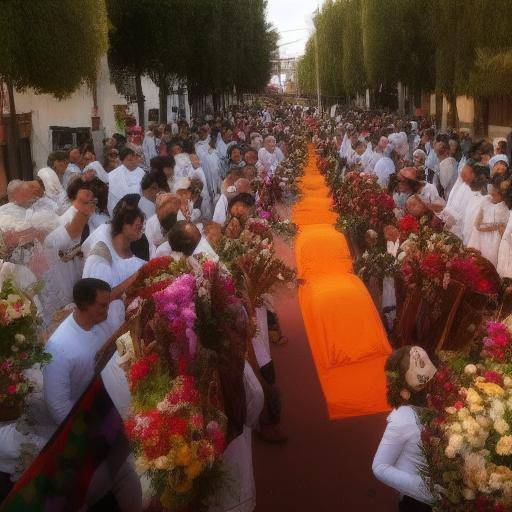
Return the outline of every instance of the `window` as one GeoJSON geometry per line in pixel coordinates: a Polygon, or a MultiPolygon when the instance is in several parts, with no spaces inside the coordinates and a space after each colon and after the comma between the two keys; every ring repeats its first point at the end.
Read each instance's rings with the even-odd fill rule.
{"type": "Polygon", "coordinates": [[[87,127],[68,127],[50,126],[52,141],[52,151],[59,150],[68,149],[71,147],[77,147],[86,142],[90,142],[92,140],[91,129],[87,127]]]}

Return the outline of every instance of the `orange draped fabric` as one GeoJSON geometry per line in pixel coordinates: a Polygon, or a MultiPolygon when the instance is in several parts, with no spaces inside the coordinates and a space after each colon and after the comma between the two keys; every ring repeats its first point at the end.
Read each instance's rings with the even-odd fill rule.
{"type": "Polygon", "coordinates": [[[293,207],[292,220],[300,226],[295,248],[298,275],[303,281],[299,290],[299,301],[308,338],[330,417],[332,419],[377,413],[389,410],[385,395],[384,363],[391,350],[379,316],[370,295],[362,281],[352,273],[352,261],[347,241],[344,236],[333,227],[337,215],[331,211],[331,201],[328,188],[315,163],[316,158],[313,146],[309,146],[309,160],[300,186],[304,198],[293,207]]]}

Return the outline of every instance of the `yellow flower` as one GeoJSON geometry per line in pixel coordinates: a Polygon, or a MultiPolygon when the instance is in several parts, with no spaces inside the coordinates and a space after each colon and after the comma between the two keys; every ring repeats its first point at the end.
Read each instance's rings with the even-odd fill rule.
{"type": "Polygon", "coordinates": [[[496,446],[496,453],[503,456],[512,454],[512,436],[508,435],[509,436],[504,436],[500,438],[496,446]]]}
{"type": "Polygon", "coordinates": [[[150,464],[148,460],[145,456],[141,456],[137,458],[135,463],[137,472],[139,473],[143,473],[149,470],[150,468],[150,464]]]}
{"type": "Polygon", "coordinates": [[[185,472],[187,476],[190,480],[193,480],[202,473],[204,468],[203,464],[200,460],[196,459],[195,459],[185,468],[185,472]]]}
{"type": "Polygon", "coordinates": [[[494,423],[494,428],[500,435],[504,435],[509,429],[509,425],[508,425],[507,421],[502,418],[498,418],[494,423]]]}
{"type": "Polygon", "coordinates": [[[489,396],[503,396],[505,393],[502,387],[501,387],[497,384],[489,382],[477,382],[476,381],[475,386],[489,396]]]}
{"type": "Polygon", "coordinates": [[[175,457],[174,461],[177,466],[187,466],[190,464],[191,460],[191,452],[189,446],[185,444],[185,445],[181,446],[176,450],[175,457]]]}
{"type": "Polygon", "coordinates": [[[156,469],[163,470],[168,469],[170,465],[171,461],[169,457],[165,456],[161,456],[154,460],[154,465],[156,469]]]}

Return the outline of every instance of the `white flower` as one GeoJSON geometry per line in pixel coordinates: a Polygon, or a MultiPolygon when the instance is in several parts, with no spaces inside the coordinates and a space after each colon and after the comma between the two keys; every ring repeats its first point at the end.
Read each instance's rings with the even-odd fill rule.
{"type": "Polygon", "coordinates": [[[477,367],[473,364],[468,364],[464,369],[464,373],[468,375],[471,375],[476,374],[477,371],[477,367]]]}
{"type": "Polygon", "coordinates": [[[14,339],[15,337],[15,341],[19,343],[23,343],[25,340],[26,339],[24,335],[19,333],[17,334],[15,334],[14,339]]]}
{"type": "Polygon", "coordinates": [[[464,498],[467,500],[474,500],[475,498],[475,494],[473,490],[468,488],[464,488],[463,493],[462,493],[464,498]]]}
{"type": "Polygon", "coordinates": [[[463,443],[463,439],[462,435],[458,434],[453,434],[449,437],[449,441],[448,444],[457,452],[459,452],[461,448],[463,443]]]}
{"type": "Polygon", "coordinates": [[[454,448],[450,445],[445,448],[445,453],[446,457],[450,458],[454,458],[456,456],[456,452],[454,448]]]}

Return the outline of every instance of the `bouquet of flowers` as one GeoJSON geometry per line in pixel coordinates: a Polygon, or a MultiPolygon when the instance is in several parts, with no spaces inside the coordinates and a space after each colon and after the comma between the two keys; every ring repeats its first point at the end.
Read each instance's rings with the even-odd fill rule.
{"type": "Polygon", "coordinates": [[[385,225],[394,224],[395,220],[393,198],[380,187],[377,182],[377,176],[367,173],[361,173],[349,172],[340,188],[333,195],[333,208],[339,215],[338,227],[342,230],[359,237],[369,229],[380,231],[385,225]]]}
{"type": "Polygon", "coordinates": [[[393,277],[398,272],[399,266],[396,258],[392,255],[386,252],[382,252],[375,248],[370,248],[363,253],[360,257],[355,260],[354,265],[354,270],[364,282],[369,282],[370,278],[374,277],[381,281],[386,277],[393,277]]]}
{"type": "Polygon", "coordinates": [[[17,288],[11,280],[6,280],[3,284],[0,291],[0,414],[2,421],[16,419],[21,413],[27,396],[32,388],[31,382],[26,378],[24,372],[35,364],[44,364],[49,362],[49,355],[45,353],[42,341],[39,337],[38,327],[40,323],[40,317],[36,306],[32,298],[25,292],[17,288]]]}
{"type": "Polygon", "coordinates": [[[133,447],[139,469],[149,476],[154,493],[165,510],[187,510],[192,506],[203,506],[222,483],[221,456],[228,442],[239,433],[245,414],[245,399],[243,384],[243,372],[248,326],[242,313],[240,300],[236,297],[233,279],[223,266],[204,257],[174,260],[169,256],[150,261],[143,267],[129,294],[133,301],[129,308],[129,331],[122,336],[133,345],[133,358],[125,368],[132,395],[132,412],[125,424],[127,435],[133,447]]]}
{"type": "Polygon", "coordinates": [[[242,294],[246,305],[252,310],[264,302],[264,294],[269,293],[277,284],[295,283],[295,272],[280,259],[276,257],[273,245],[272,234],[269,223],[263,219],[251,218],[247,222],[239,237],[234,239],[223,237],[219,251],[219,255],[222,261],[227,265],[237,282],[237,287],[242,294]]]}
{"type": "Polygon", "coordinates": [[[464,248],[459,238],[449,232],[443,231],[439,232],[429,227],[407,223],[412,230],[408,237],[402,244],[398,259],[401,263],[401,274],[407,284],[413,287],[420,287],[430,301],[434,302],[439,295],[442,289],[446,289],[452,279],[465,285],[472,291],[486,295],[498,293],[500,282],[499,277],[487,263],[485,259],[469,249],[464,248]],[[414,232],[417,227],[418,233],[414,232]]]}
{"type": "Polygon", "coordinates": [[[503,323],[491,322],[487,326],[487,333],[474,357],[464,357],[451,354],[444,354],[446,366],[439,370],[435,377],[428,397],[429,410],[425,412],[423,419],[424,426],[422,434],[423,447],[427,465],[423,469],[426,483],[440,498],[434,510],[454,512],[485,511],[509,511],[512,506],[512,371],[510,363],[512,352],[512,339],[508,326],[503,323]]]}

